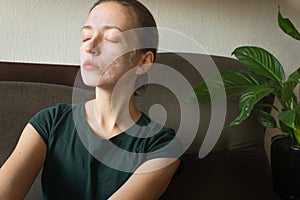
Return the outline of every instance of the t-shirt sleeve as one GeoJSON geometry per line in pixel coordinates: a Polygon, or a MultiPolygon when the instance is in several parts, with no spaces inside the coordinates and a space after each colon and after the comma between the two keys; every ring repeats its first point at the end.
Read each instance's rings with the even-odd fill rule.
{"type": "Polygon", "coordinates": [[[177,138],[174,130],[169,128],[163,128],[156,136],[152,137],[148,144],[148,151],[147,160],[148,160],[156,158],[180,158],[183,153],[183,148],[178,138],[177,138]]]}
{"type": "Polygon", "coordinates": [[[52,125],[55,112],[55,107],[49,107],[51,108],[46,108],[36,113],[29,121],[30,124],[32,125],[42,138],[46,144],[47,145],[48,145],[48,141],[51,130],[52,125]]]}
{"type": "Polygon", "coordinates": [[[145,160],[149,160],[157,158],[177,158],[180,160],[180,164],[176,171],[174,176],[173,177],[173,178],[177,176],[181,173],[184,168],[184,163],[182,158],[184,151],[184,149],[180,141],[176,136],[176,134],[174,130],[169,128],[164,128],[160,131],[161,132],[155,136],[157,137],[153,137],[150,143],[147,155],[147,159],[145,160]]]}

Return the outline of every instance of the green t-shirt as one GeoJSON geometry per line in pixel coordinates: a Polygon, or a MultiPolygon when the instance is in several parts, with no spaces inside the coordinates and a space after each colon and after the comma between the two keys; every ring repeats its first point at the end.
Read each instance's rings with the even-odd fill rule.
{"type": "Polygon", "coordinates": [[[59,104],[53,107],[47,108],[37,113],[29,122],[41,136],[47,145],[47,154],[42,173],[42,189],[43,199],[59,200],[62,199],[82,200],[107,199],[125,183],[139,165],[148,160],[161,157],[180,157],[182,151],[180,143],[176,138],[174,130],[169,128],[165,128],[152,121],[143,113],[135,125],[124,132],[108,140],[102,139],[92,133],[86,121],[84,113],[84,108],[85,102],[77,104],[59,104]]]}

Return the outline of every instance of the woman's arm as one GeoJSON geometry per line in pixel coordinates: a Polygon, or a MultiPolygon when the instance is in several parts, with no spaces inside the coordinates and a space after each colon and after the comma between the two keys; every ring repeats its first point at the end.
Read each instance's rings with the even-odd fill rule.
{"type": "Polygon", "coordinates": [[[9,200],[13,199],[16,200],[20,199],[24,199],[31,186],[43,165],[44,161],[45,161],[47,148],[45,143],[41,137],[33,127],[29,124],[27,124],[22,133],[17,145],[12,153],[8,159],[0,169],[0,200],[9,200]]]}
{"type": "Polygon", "coordinates": [[[120,200],[118,199],[127,200],[157,200],[164,192],[167,188],[173,176],[181,161],[177,159],[158,158],[158,159],[148,161],[139,167],[135,173],[126,181],[124,185],[113,194],[108,200],[120,200]],[[166,164],[162,169],[159,165],[166,163],[166,164]],[[153,171],[150,169],[153,167],[157,168],[157,170],[153,171]]]}

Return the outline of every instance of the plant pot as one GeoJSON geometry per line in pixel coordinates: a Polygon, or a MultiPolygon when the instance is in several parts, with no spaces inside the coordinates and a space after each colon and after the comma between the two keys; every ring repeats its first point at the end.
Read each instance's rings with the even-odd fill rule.
{"type": "Polygon", "coordinates": [[[272,171],[273,185],[275,193],[284,199],[295,199],[300,200],[300,148],[295,146],[292,141],[290,137],[286,138],[275,140],[271,145],[271,163],[272,171]]]}

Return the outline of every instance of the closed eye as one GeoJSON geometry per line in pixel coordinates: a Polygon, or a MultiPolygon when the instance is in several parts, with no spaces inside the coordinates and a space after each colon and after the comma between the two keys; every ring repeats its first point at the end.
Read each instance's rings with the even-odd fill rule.
{"type": "Polygon", "coordinates": [[[121,41],[121,37],[119,36],[121,36],[119,31],[115,29],[110,29],[105,31],[103,36],[104,40],[109,42],[112,43],[120,43],[121,41]]]}
{"type": "Polygon", "coordinates": [[[117,38],[105,38],[106,41],[113,43],[118,43],[121,41],[117,38]]]}
{"type": "Polygon", "coordinates": [[[91,39],[89,38],[84,38],[83,37],[82,42],[85,42],[91,39]]]}

